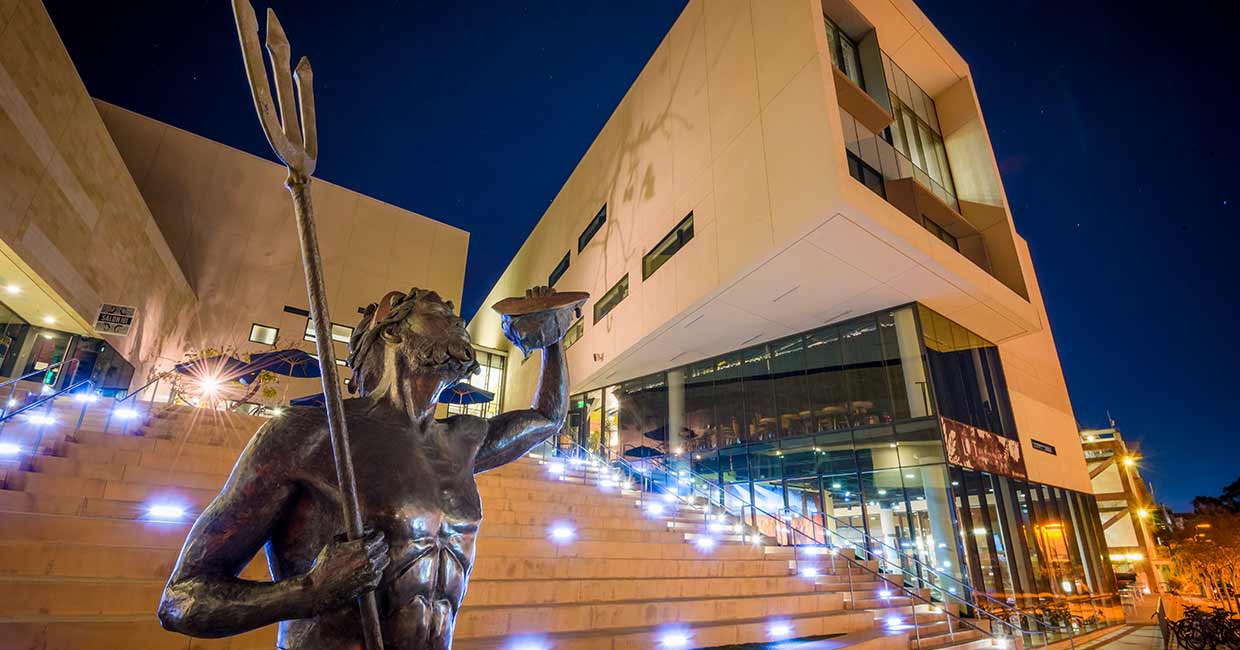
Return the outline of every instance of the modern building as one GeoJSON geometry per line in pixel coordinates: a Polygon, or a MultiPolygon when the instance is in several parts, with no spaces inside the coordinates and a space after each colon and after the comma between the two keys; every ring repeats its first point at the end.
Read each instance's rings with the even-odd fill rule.
{"type": "Polygon", "coordinates": [[[717,486],[720,500],[782,514],[805,534],[835,542],[839,536],[941,577],[963,578],[974,589],[1028,602],[1039,597],[1106,597],[1116,591],[1073,412],[1028,247],[1015,228],[968,65],[910,0],[783,0],[745,3],[691,0],[519,250],[469,326],[477,344],[508,354],[502,408],[528,404],[538,368],[509,347],[488,305],[539,283],[592,294],[566,341],[574,407],[560,442],[629,458],[670,457],[702,484],[717,486]]]}
{"type": "Polygon", "coordinates": [[[1167,549],[1158,543],[1155,524],[1161,513],[1151,486],[1142,477],[1140,472],[1142,457],[1138,445],[1125,441],[1118,427],[1112,422],[1110,427],[1095,429],[1081,429],[1080,435],[1109,556],[1115,573],[1121,582],[1135,583],[1146,593],[1165,591],[1172,567],[1167,549]]]}
{"type": "MultiPolygon", "coordinates": [[[[184,353],[209,348],[247,353],[291,347],[312,351],[307,300],[290,200],[283,186],[284,167],[90,97],[40,2],[7,3],[0,13],[0,236],[0,376],[19,376],[51,365],[64,358],[80,360],[74,379],[95,378],[100,386],[122,392],[183,360],[184,353]],[[95,329],[96,317],[103,303],[136,307],[136,320],[126,336],[104,335],[95,329]]],[[[391,290],[424,285],[459,303],[468,241],[467,232],[318,179],[312,185],[338,359],[343,359],[349,335],[361,308],[391,290]]],[[[295,397],[320,390],[316,379],[285,382],[281,397],[295,397]]]]}

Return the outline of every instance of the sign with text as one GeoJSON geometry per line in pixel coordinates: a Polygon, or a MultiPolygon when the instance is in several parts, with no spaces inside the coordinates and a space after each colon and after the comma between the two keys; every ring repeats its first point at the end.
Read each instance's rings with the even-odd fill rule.
{"type": "Polygon", "coordinates": [[[136,307],[103,303],[100,308],[95,324],[94,329],[101,334],[122,337],[127,336],[136,318],[136,307]]]}
{"type": "Polygon", "coordinates": [[[1016,441],[979,428],[941,416],[948,462],[971,469],[1023,479],[1027,478],[1027,474],[1020,443],[1016,441]]]}

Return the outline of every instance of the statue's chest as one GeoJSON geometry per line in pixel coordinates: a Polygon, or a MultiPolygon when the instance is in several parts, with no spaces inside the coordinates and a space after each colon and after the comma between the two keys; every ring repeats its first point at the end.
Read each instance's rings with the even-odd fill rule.
{"type": "Polygon", "coordinates": [[[475,450],[459,440],[437,436],[415,438],[393,435],[368,445],[366,450],[355,449],[353,454],[358,482],[359,494],[367,519],[383,523],[392,538],[403,537],[421,538],[438,534],[451,534],[476,529],[482,515],[480,495],[473,475],[472,459],[475,450]]]}

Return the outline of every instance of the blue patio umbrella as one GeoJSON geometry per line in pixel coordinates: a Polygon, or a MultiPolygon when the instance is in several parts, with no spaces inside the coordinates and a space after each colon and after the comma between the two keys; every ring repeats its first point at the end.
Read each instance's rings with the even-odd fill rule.
{"type": "Polygon", "coordinates": [[[248,384],[256,379],[260,372],[266,370],[281,375],[297,378],[312,378],[321,376],[320,368],[317,359],[308,353],[297,349],[288,349],[251,355],[246,374],[238,379],[241,383],[248,384]]]}
{"type": "Polygon", "coordinates": [[[444,389],[440,394],[437,401],[444,404],[468,405],[491,402],[495,399],[495,394],[462,382],[444,389]]]}

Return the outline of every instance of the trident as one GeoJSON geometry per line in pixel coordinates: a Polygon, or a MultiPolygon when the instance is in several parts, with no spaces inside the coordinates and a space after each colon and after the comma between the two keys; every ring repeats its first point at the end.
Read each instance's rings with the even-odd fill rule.
{"type": "MultiPolygon", "coordinates": [[[[289,170],[285,185],[292,196],[318,356],[330,435],[338,482],[341,489],[346,532],[349,539],[357,539],[363,536],[363,524],[337,372],[322,265],[313,217],[309,182],[317,160],[317,135],[311,69],[308,59],[303,56],[290,75],[290,44],[273,10],[268,8],[266,46],[271,59],[280,116],[274,110],[266,71],[259,45],[257,19],[249,0],[232,0],[233,10],[249,82],[258,116],[270,145],[289,170]],[[300,128],[295,110],[293,84],[296,80],[300,112],[300,128]]],[[[368,650],[382,650],[383,645],[375,593],[366,592],[359,600],[365,645],[368,650]]]]}

